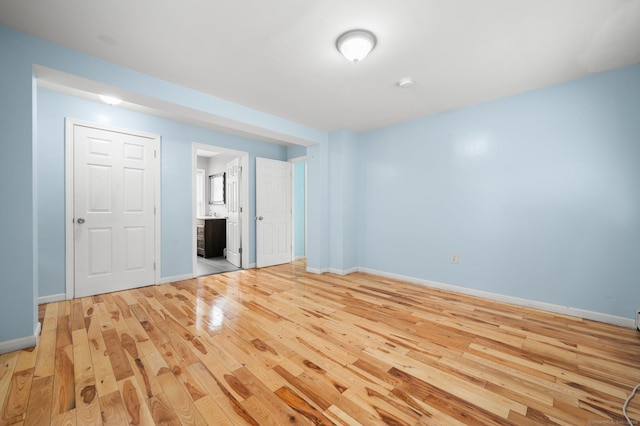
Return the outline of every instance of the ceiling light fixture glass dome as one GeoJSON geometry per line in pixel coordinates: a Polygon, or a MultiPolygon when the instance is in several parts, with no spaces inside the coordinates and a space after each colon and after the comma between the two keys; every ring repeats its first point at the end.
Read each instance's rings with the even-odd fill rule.
{"type": "Polygon", "coordinates": [[[362,60],[372,51],[376,44],[376,38],[374,34],[367,30],[357,29],[359,30],[351,30],[344,33],[337,39],[336,44],[337,49],[350,61],[356,63],[362,60]]]}

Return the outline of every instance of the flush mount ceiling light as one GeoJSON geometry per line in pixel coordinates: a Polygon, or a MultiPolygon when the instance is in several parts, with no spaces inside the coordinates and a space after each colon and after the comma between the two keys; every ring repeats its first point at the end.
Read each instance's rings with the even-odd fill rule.
{"type": "Polygon", "coordinates": [[[351,30],[344,33],[337,39],[336,44],[337,49],[350,61],[356,63],[363,59],[372,51],[376,44],[376,38],[374,34],[367,30],[357,29],[359,30],[351,30]]]}
{"type": "Polygon", "coordinates": [[[111,106],[117,105],[121,103],[122,101],[123,100],[116,97],[105,95],[99,95],[99,98],[104,102],[111,106]]]}

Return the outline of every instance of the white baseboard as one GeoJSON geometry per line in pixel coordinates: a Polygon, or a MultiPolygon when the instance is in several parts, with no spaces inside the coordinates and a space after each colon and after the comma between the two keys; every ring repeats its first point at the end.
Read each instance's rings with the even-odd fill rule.
{"type": "Polygon", "coordinates": [[[38,303],[39,305],[44,304],[62,301],[66,300],[66,296],[65,292],[60,294],[55,294],[47,296],[43,296],[38,298],[38,303]]]}
{"type": "Polygon", "coordinates": [[[161,278],[157,284],[166,284],[175,282],[179,281],[188,280],[193,278],[192,274],[185,274],[181,275],[161,278]]]}
{"type": "Polygon", "coordinates": [[[243,267],[243,269],[255,269],[256,267],[256,263],[250,263],[247,267],[243,267]]]}
{"type": "Polygon", "coordinates": [[[335,268],[328,268],[328,272],[334,274],[343,276],[351,274],[359,271],[359,267],[355,267],[344,270],[340,270],[335,268]]]}
{"type": "Polygon", "coordinates": [[[298,255],[300,256],[295,256],[294,259],[294,261],[305,259],[306,259],[306,255],[298,255]]]}
{"type": "Polygon", "coordinates": [[[323,268],[312,268],[307,266],[306,271],[310,273],[317,274],[331,273],[342,276],[348,275],[359,271],[359,267],[355,267],[344,270],[329,267],[323,268]]]}
{"type": "Polygon", "coordinates": [[[635,328],[635,323],[634,319],[628,318],[587,310],[521,298],[453,285],[387,272],[361,267],[357,267],[358,271],[370,274],[412,283],[425,286],[483,298],[542,310],[616,325],[631,328],[635,328]]]}
{"type": "Polygon", "coordinates": [[[38,342],[41,329],[41,324],[42,323],[38,322],[35,327],[33,336],[27,336],[7,341],[0,342],[0,354],[11,352],[19,350],[36,346],[38,342]]]}
{"type": "Polygon", "coordinates": [[[329,272],[329,268],[319,268],[321,269],[316,268],[312,268],[307,266],[306,271],[310,273],[317,274],[321,274],[329,272]]]}

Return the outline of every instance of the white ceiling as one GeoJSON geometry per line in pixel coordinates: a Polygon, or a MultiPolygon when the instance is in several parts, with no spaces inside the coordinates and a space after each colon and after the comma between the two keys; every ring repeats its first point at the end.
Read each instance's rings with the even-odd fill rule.
{"type": "Polygon", "coordinates": [[[119,0],[101,1],[79,0],[1,0],[0,23],[132,69],[227,100],[323,130],[346,129],[364,131],[534,89],[633,64],[640,63],[640,0],[293,0],[184,0],[119,0]],[[367,28],[376,34],[379,43],[367,59],[357,64],[348,63],[335,49],[335,40],[343,31],[355,28],[367,28]],[[411,89],[400,89],[394,84],[403,77],[411,77],[417,82],[411,89]]]}

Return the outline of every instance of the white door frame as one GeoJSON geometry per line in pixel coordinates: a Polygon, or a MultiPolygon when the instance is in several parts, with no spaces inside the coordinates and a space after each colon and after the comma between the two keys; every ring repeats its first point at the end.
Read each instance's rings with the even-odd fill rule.
{"type": "MultiPolygon", "coordinates": [[[[296,250],[295,242],[296,238],[295,207],[295,193],[296,189],[295,184],[295,172],[296,171],[292,170],[292,238],[292,261],[296,260],[295,248],[296,250]]],[[[305,172],[304,183],[304,192],[305,196],[304,198],[305,210],[304,214],[305,218],[304,235],[305,246],[304,251],[304,258],[308,257],[307,256],[307,168],[305,164],[304,174],[305,172]]],[[[299,162],[307,162],[307,156],[306,155],[287,160],[292,163],[292,166],[299,162]]]]}
{"type": "Polygon", "coordinates": [[[74,216],[74,126],[80,126],[89,127],[106,131],[117,132],[153,139],[157,147],[156,155],[158,160],[153,172],[154,182],[155,211],[154,226],[154,253],[155,261],[154,284],[160,283],[161,265],[161,215],[160,202],[161,192],[160,188],[161,182],[160,169],[161,139],[159,135],[102,124],[88,122],[66,117],[65,122],[65,247],[66,289],[66,301],[75,298],[75,243],[73,222],[74,216]]]}
{"type": "Polygon", "coordinates": [[[203,210],[202,215],[207,210],[205,207],[208,204],[206,199],[207,193],[206,187],[207,189],[206,180],[207,178],[206,173],[206,169],[204,169],[196,168],[196,211],[198,214],[197,202],[197,198],[201,195],[203,198],[203,202],[205,206],[203,206],[203,210]],[[202,194],[197,194],[198,177],[202,172],[202,194]]]}
{"type": "Polygon", "coordinates": [[[197,231],[196,227],[197,207],[196,188],[197,151],[201,150],[213,152],[239,157],[242,170],[240,175],[239,190],[239,199],[242,210],[240,214],[241,228],[241,246],[242,250],[241,261],[242,269],[246,269],[252,267],[249,263],[249,196],[249,153],[211,145],[194,142],[192,144],[192,233],[192,276],[195,278],[197,274],[197,231]]]}
{"type": "Polygon", "coordinates": [[[242,222],[240,215],[241,211],[240,206],[240,184],[242,176],[240,162],[240,157],[233,157],[225,162],[226,177],[225,178],[225,194],[227,211],[226,228],[226,243],[225,256],[228,262],[239,268],[242,268],[242,259],[240,245],[236,238],[241,237],[241,229],[238,229],[242,222]],[[230,248],[235,249],[230,252],[230,248]]]}

